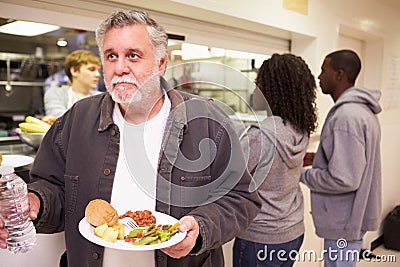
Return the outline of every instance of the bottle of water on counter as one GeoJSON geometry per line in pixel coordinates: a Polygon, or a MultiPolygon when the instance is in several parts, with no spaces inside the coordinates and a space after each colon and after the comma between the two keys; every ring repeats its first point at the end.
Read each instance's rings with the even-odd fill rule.
{"type": "Polygon", "coordinates": [[[8,250],[14,254],[20,254],[29,251],[36,243],[36,231],[34,226],[29,217],[29,210],[30,212],[29,202],[27,194],[27,186],[23,179],[14,173],[14,167],[4,165],[0,167],[0,215],[5,222],[5,227],[9,233],[9,237],[7,241],[8,250]]]}

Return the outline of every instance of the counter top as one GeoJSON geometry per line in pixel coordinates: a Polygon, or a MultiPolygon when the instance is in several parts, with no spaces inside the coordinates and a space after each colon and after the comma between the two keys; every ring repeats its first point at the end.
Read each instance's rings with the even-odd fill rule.
{"type": "Polygon", "coordinates": [[[19,143],[21,144],[2,144],[0,141],[0,153],[4,155],[23,155],[30,156],[34,157],[36,153],[36,150],[33,148],[25,144],[19,143]]]}

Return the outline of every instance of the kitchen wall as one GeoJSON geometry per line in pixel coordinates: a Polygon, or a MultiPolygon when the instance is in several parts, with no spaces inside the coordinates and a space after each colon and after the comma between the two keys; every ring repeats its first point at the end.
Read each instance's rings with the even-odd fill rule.
{"type": "MultiPolygon", "coordinates": [[[[397,151],[400,147],[400,141],[396,134],[400,131],[400,74],[400,34],[395,25],[400,25],[400,10],[384,5],[388,1],[372,0],[322,0],[308,0],[308,14],[304,15],[283,8],[283,0],[260,0],[238,1],[234,0],[216,1],[177,0],[171,1],[156,0],[152,1],[123,0],[115,1],[92,1],[88,3],[77,0],[66,3],[60,0],[54,1],[16,1],[12,1],[0,1],[0,17],[11,13],[22,18],[48,23],[52,22],[67,27],[78,27],[93,30],[101,19],[115,6],[121,6],[128,4],[150,9],[156,12],[165,12],[165,15],[159,17],[167,28],[179,33],[179,20],[189,18],[235,27],[262,35],[267,33],[282,38],[291,39],[291,52],[302,56],[309,64],[316,77],[319,73],[321,64],[325,55],[339,47],[340,36],[350,36],[360,41],[363,45],[363,85],[368,88],[379,89],[383,92],[381,103],[384,109],[380,116],[382,131],[382,142],[383,208],[382,219],[396,205],[400,203],[400,198],[397,190],[400,186],[400,166],[397,162],[397,151]]],[[[332,105],[331,99],[318,91],[319,120],[321,127],[328,110],[332,105]]],[[[313,233],[313,226],[307,209],[306,214],[307,231],[306,240],[306,248],[320,246],[320,240],[313,233]]],[[[242,45],[248,52],[262,53],[259,43],[251,44],[243,37],[243,45],[238,41],[232,49],[242,45]]],[[[381,230],[366,234],[366,247],[381,234],[381,230]]],[[[203,36],[202,42],[207,41],[207,36],[203,36]]],[[[305,188],[305,198],[309,197],[305,188]]],[[[313,266],[308,264],[303,266],[313,266]]]]}

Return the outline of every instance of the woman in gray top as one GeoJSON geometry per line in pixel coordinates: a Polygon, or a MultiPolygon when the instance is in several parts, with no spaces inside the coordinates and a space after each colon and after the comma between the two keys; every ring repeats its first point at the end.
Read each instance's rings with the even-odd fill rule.
{"type": "Polygon", "coordinates": [[[304,232],[303,213],[303,198],[299,182],[303,161],[309,141],[310,134],[317,128],[316,93],[316,86],[315,79],[308,66],[302,58],[291,54],[274,55],[269,59],[264,61],[258,73],[256,84],[258,88],[254,92],[254,109],[269,108],[273,115],[268,117],[257,126],[250,127],[241,139],[243,150],[248,159],[248,167],[253,176],[253,186],[258,190],[262,202],[262,209],[250,226],[235,239],[233,254],[234,267],[245,266],[292,266],[296,255],[303,241],[304,232]]]}

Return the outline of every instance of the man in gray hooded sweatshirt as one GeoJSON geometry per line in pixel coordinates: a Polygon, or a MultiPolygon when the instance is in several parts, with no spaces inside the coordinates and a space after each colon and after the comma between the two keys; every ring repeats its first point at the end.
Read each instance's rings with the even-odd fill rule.
{"type": "Polygon", "coordinates": [[[320,143],[313,162],[312,168],[303,171],[301,181],[310,188],[312,213],[317,235],[324,238],[324,258],[325,266],[355,266],[361,247],[363,237],[366,231],[376,230],[380,222],[381,214],[381,167],[380,144],[381,135],[380,126],[377,115],[382,110],[378,102],[381,93],[353,86],[361,68],[361,62],[356,53],[350,50],[340,50],[327,55],[323,63],[319,77],[322,92],[331,96],[335,103],[328,114],[321,133],[320,143]]]}

